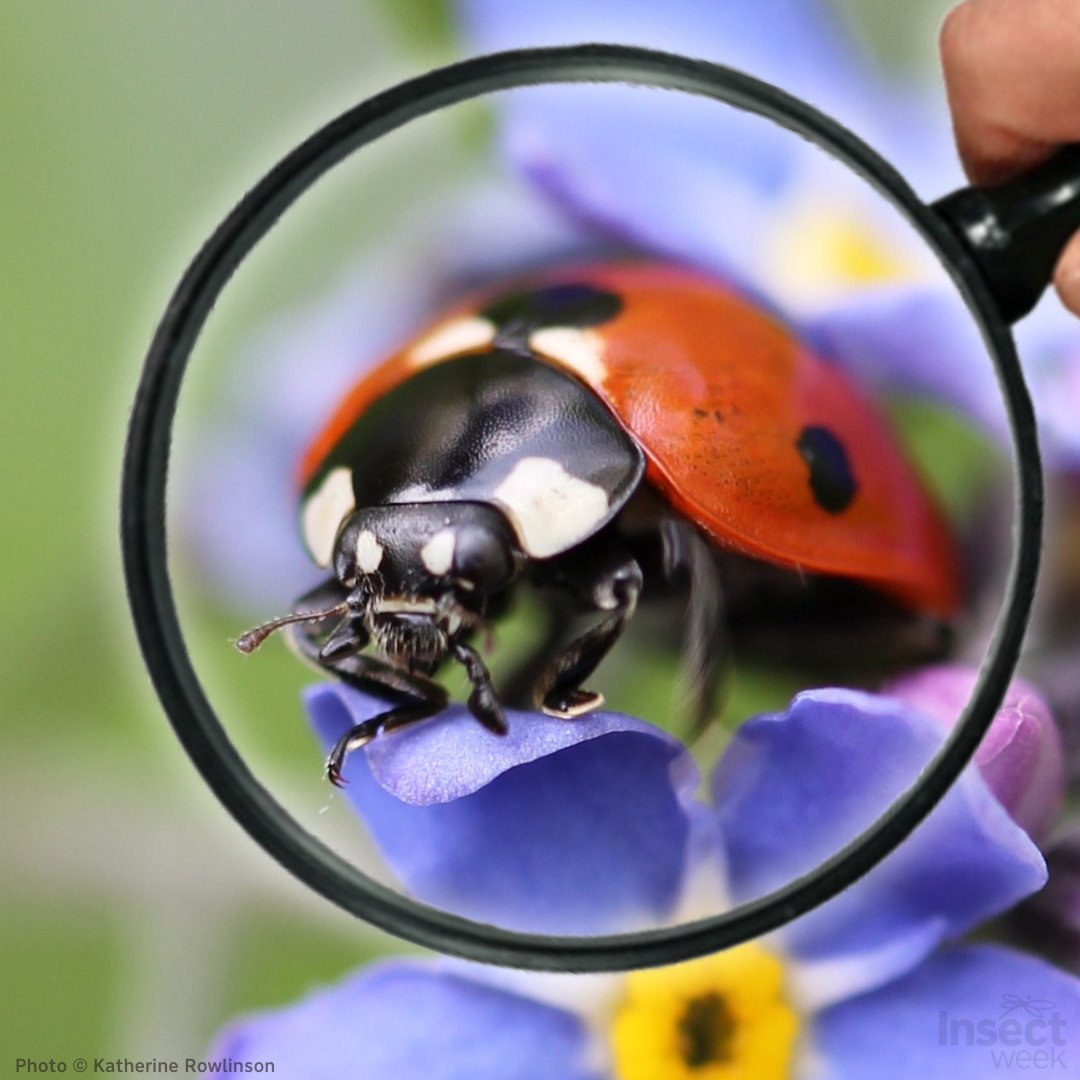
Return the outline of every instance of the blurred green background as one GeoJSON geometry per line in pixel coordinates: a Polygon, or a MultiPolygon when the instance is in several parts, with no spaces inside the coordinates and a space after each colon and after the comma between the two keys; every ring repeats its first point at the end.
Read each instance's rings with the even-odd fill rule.
{"type": "MultiPolygon", "coordinates": [[[[0,234],[3,244],[0,333],[4,370],[0,409],[6,482],[0,635],[6,742],[0,784],[2,847],[0,962],[7,988],[0,1006],[0,1074],[13,1073],[15,1057],[196,1057],[225,1019],[238,1011],[289,1000],[397,943],[365,929],[290,879],[243,835],[200,782],[173,739],[142,671],[123,603],[116,535],[117,481],[125,418],[143,351],[168,293],[197,245],[254,178],[323,121],[382,86],[456,55],[448,16],[434,0],[184,0],[6,0],[0,8],[0,234]]],[[[360,238],[379,233],[377,215],[354,194],[354,231],[345,234],[315,209],[284,230],[273,271],[241,283],[213,332],[219,352],[242,340],[287,296],[314,294],[347,264],[360,238]]],[[[943,1],[850,0],[846,7],[885,65],[932,68],[943,1]]],[[[404,204],[420,191],[415,160],[399,150],[372,166],[381,193],[404,204]]],[[[477,131],[459,124],[422,150],[449,177],[464,172],[477,131]]],[[[229,691],[253,716],[306,680],[300,670],[280,685],[255,677],[229,691]]],[[[299,732],[278,744],[267,783],[303,784],[302,806],[326,795],[289,765],[304,736],[299,732]]]]}

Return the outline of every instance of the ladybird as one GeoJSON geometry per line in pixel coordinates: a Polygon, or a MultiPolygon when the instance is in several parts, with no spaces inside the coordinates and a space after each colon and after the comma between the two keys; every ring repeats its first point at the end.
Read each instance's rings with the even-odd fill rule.
{"type": "MultiPolygon", "coordinates": [[[[236,644],[247,653],[284,625],[299,654],[357,688],[400,696],[399,703],[348,731],[328,756],[327,777],[339,784],[345,755],[377,735],[441,712],[449,694],[433,677],[449,659],[462,664],[471,683],[470,712],[492,732],[506,733],[505,704],[572,719],[600,705],[603,697],[583,686],[629,624],[642,598],[688,592],[684,655],[696,711],[707,715],[717,684],[727,633],[786,624],[791,599],[815,598],[814,610],[848,626],[851,612],[887,611],[889,622],[946,627],[960,600],[958,558],[949,529],[882,417],[839,370],[814,354],[774,315],[702,272],[661,264],[612,264],[561,269],[471,301],[451,311],[355,383],[303,456],[299,469],[301,534],[312,559],[330,572],[327,581],[297,602],[297,612],[249,631],[236,644]],[[524,587],[534,590],[551,614],[550,630],[536,654],[498,691],[474,640],[524,587]]],[[[800,639],[833,640],[812,630],[800,639]]]]}

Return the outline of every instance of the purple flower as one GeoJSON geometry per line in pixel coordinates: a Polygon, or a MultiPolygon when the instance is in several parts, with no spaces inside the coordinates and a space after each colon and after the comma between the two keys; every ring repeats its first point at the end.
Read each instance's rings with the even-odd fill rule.
{"type": "MultiPolygon", "coordinates": [[[[767,1078],[966,1077],[1026,1075],[1014,1050],[1047,1048],[1071,1061],[1080,1017],[1080,981],[1033,958],[994,946],[956,944],[956,939],[1042,886],[1046,869],[1036,848],[995,799],[977,770],[969,769],[930,817],[895,854],[841,896],[764,940],[672,968],[603,977],[541,976],[494,971],[458,962],[390,961],[281,1011],[238,1021],[220,1038],[212,1057],[272,1061],[297,1080],[378,1077],[628,1078],[741,1075],[767,1078]],[[1038,1024],[1019,1025],[1019,1044],[1002,1002],[1042,1002],[1038,1024]]],[[[910,783],[944,738],[942,724],[894,699],[841,690],[800,694],[785,713],[751,719],[738,731],[712,779],[714,808],[692,807],[679,754],[666,756],[669,814],[649,819],[654,828],[643,838],[640,818],[658,805],[664,782],[649,780],[646,804],[628,801],[615,778],[623,765],[639,777],[642,761],[665,759],[663,736],[611,732],[611,718],[598,718],[583,740],[546,733],[524,736],[515,750],[470,766],[466,784],[483,783],[474,794],[439,803],[445,791],[414,785],[408,763],[417,748],[387,740],[377,760],[350,760],[356,805],[374,829],[407,830],[406,839],[382,848],[390,866],[407,880],[426,859],[454,861],[452,847],[470,860],[474,899],[498,880],[504,910],[535,926],[533,891],[551,880],[546,919],[556,926],[560,909],[578,927],[588,905],[593,929],[624,925],[627,842],[639,845],[633,863],[651,869],[653,886],[628,885],[674,919],[704,914],[728,897],[741,902],[773,888],[846,843],[910,783]],[[485,817],[497,834],[486,848],[468,827],[456,834],[451,816],[498,784],[502,819],[485,817]],[[532,835],[557,803],[563,803],[556,840],[530,846],[528,858],[509,862],[500,829],[532,835]],[[418,805],[393,807],[361,790],[377,771],[393,786],[404,784],[418,805]],[[610,792],[618,796],[593,823],[602,830],[599,844],[573,815],[610,792]],[[593,751],[612,766],[607,774],[588,764],[591,792],[574,785],[575,758],[593,751]],[[555,737],[564,749],[529,762],[525,744],[555,737]],[[533,768],[556,790],[534,804],[533,768]],[[565,867],[587,861],[590,885],[565,867]],[[658,904],[655,885],[663,880],[669,899],[658,904]]],[[[316,707],[322,738],[331,740],[351,719],[325,699],[316,707]]],[[[437,723],[421,739],[440,740],[437,723]]]]}
{"type": "MultiPolygon", "coordinates": [[[[1061,738],[1054,720],[1040,694],[1029,684],[1018,679],[1011,684],[1004,701],[973,759],[990,788],[1015,821],[1038,841],[1046,835],[1060,810],[1064,791],[1064,766],[1061,738]]],[[[977,679],[976,670],[959,665],[939,665],[918,670],[887,685],[886,691],[937,720],[947,729],[952,727],[969,699],[977,679]]]]}
{"type": "MultiPolygon", "coordinates": [[[[511,162],[560,205],[599,228],[623,236],[639,246],[757,284],[776,296],[774,229],[778,217],[805,208],[807,195],[820,196],[825,215],[867,191],[800,139],[756,117],[684,94],[661,94],[633,88],[571,86],[522,91],[501,99],[502,141],[511,162]]],[[[461,23],[470,46],[479,51],[593,41],[636,44],[719,61],[774,81],[867,134],[881,133],[886,87],[877,84],[835,21],[827,18],[818,0],[773,0],[710,4],[680,0],[661,8],[638,4],[628,19],[626,3],[608,0],[582,5],[561,0],[504,5],[494,0],[460,0],[461,23]]]]}

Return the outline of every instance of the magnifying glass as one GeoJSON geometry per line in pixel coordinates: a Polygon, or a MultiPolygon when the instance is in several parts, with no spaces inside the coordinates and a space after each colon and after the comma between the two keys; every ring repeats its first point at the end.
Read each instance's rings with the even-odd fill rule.
{"type": "Polygon", "coordinates": [[[1048,281],[1058,252],[1080,221],[1080,155],[1070,150],[1019,182],[993,192],[961,191],[927,207],[898,174],[856,136],[805,104],[752,77],[706,62],[624,46],[583,45],[502,53],[466,61],[408,81],[363,103],[321,129],[276,165],[219,226],[184,274],[162,318],[146,359],[129,429],[123,476],[121,532],[129,601],[147,667],[175,731],[210,787],[253,838],[301,880],[346,910],[394,934],[442,952],[522,968],[579,972],[623,969],[671,963],[736,945],[776,928],[834,897],[893,850],[943,797],[972,755],[1000,705],[1018,658],[1038,571],[1042,510],[1042,481],[1033,413],[1008,325],[1030,310],[1048,281]],[[422,904],[382,886],[303,829],[273,798],[240,759],[201,687],[185,648],[166,563],[165,492],[172,422],[186,365],[210,310],[241,260],[306,189],[355,150],[425,114],[496,91],[543,84],[586,82],[655,86],[722,102],[766,119],[809,140],[851,169],[898,210],[943,265],[982,334],[998,376],[1013,439],[1017,521],[1008,586],[974,693],[950,738],[912,786],[871,827],[815,869],[767,895],[710,918],[630,934],[564,937],[514,932],[422,904]]]}

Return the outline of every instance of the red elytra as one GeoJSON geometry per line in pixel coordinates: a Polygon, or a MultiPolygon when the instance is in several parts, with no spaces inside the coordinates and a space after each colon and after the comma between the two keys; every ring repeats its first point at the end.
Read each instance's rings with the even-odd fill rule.
{"type": "MultiPolygon", "coordinates": [[[[841,371],[812,353],[784,324],[717,280],[695,270],[653,263],[576,266],[543,273],[513,284],[515,290],[584,281],[621,298],[621,310],[603,324],[577,331],[591,358],[586,364],[563,348],[545,348],[543,336],[532,345],[535,356],[583,380],[640,446],[647,460],[646,479],[671,506],[691,520],[718,546],[796,570],[855,579],[883,591],[909,607],[942,617],[954,615],[960,601],[960,563],[950,531],[924,484],[901,449],[887,419],[841,371]],[[809,483],[809,465],[798,444],[808,429],[823,430],[842,444],[854,483],[854,496],[842,510],[825,508],[809,483]]],[[[302,486],[369,405],[429,363],[452,362],[454,355],[483,350],[473,344],[418,363],[415,350],[448,323],[483,309],[506,288],[479,295],[451,311],[357,381],[303,457],[298,475],[302,486]]]]}

